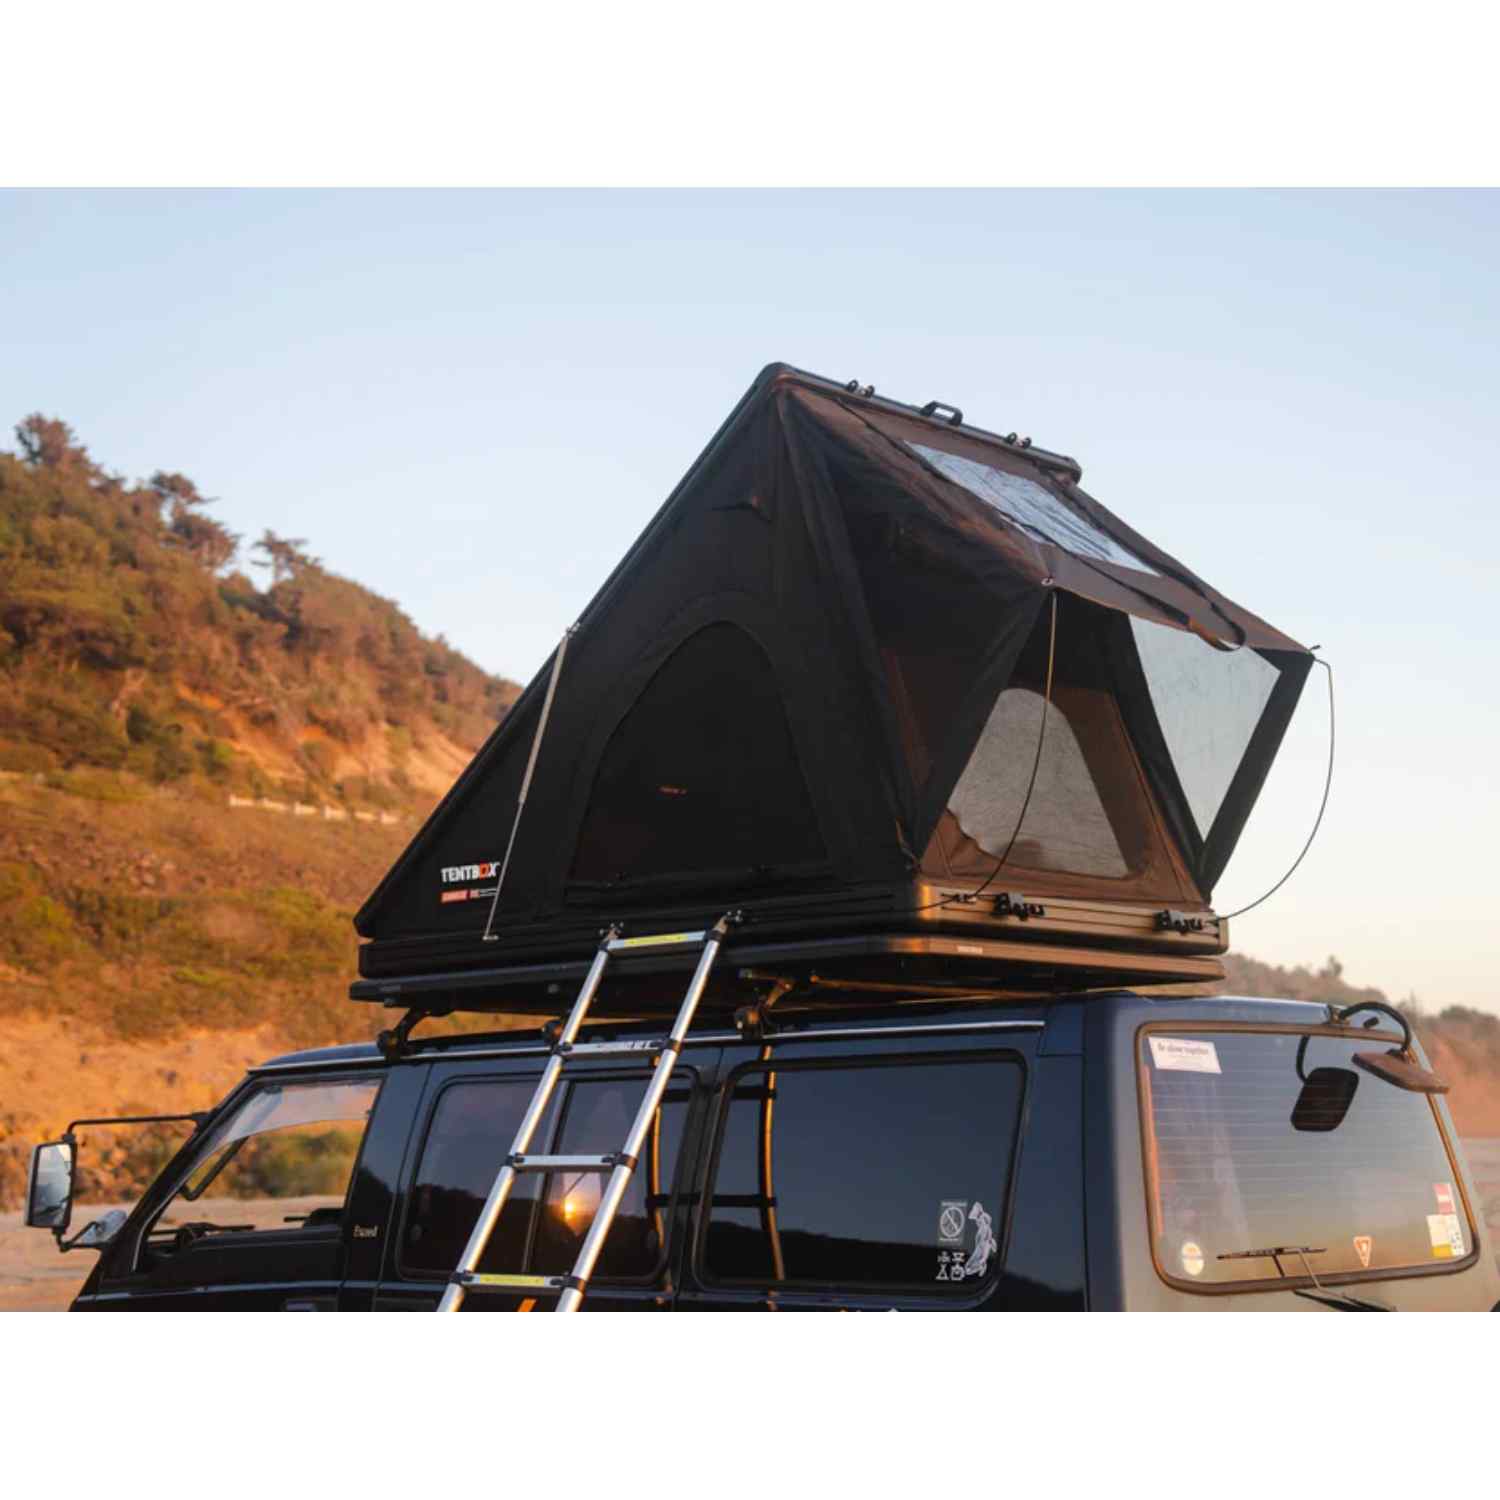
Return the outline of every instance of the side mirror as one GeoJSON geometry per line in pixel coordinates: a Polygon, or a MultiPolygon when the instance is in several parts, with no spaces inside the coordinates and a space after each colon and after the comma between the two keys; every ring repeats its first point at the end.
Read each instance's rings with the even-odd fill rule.
{"type": "Polygon", "coordinates": [[[28,1186],[25,1224],[29,1227],[50,1229],[61,1238],[69,1226],[73,1200],[76,1144],[70,1136],[63,1139],[38,1145],[33,1151],[28,1186]]]}
{"type": "Polygon", "coordinates": [[[1359,1083],[1359,1075],[1348,1069],[1320,1065],[1306,1076],[1291,1114],[1291,1123],[1294,1130],[1305,1132],[1329,1132],[1338,1128],[1346,1117],[1359,1083]]]}

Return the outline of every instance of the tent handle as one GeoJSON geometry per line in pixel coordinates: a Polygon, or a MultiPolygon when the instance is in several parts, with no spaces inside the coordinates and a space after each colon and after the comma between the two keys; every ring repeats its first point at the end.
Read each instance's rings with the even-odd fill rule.
{"type": "Polygon", "coordinates": [[[921,408],[921,415],[934,419],[940,410],[952,414],[944,420],[950,425],[961,425],[963,421],[962,411],[949,403],[934,400],[929,402],[921,408]]]}

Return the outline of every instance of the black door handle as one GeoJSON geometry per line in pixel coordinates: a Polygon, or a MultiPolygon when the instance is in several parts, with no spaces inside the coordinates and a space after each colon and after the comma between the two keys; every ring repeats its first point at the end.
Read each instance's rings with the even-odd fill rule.
{"type": "Polygon", "coordinates": [[[291,1298],[283,1304],[283,1311],[316,1312],[337,1311],[336,1299],[329,1297],[291,1298]]]}

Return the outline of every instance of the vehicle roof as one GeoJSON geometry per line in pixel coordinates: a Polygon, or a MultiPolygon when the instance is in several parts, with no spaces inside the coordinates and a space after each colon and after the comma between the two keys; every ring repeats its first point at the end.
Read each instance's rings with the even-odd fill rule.
{"type": "MultiPolygon", "coordinates": [[[[981,1020],[999,1014],[1008,1018],[1044,1021],[1061,1007],[1081,1004],[1091,1010],[1103,1007],[1119,1013],[1137,1011],[1142,1021],[1173,1012],[1197,1012],[1193,1019],[1258,1020],[1315,1026],[1327,1020],[1328,1007],[1320,1002],[1243,996],[1153,996],[1124,991],[1026,1001],[979,999],[873,1008],[840,1004],[788,1013],[783,1024],[788,1031],[813,1019],[823,1026],[834,1020],[852,1026],[900,1019],[905,1025],[920,1026],[926,1020],[952,1022],[955,1013],[981,1020]]],[[[517,1029],[411,1038],[403,1056],[427,1060],[479,1051],[538,1049],[543,1045],[539,1026],[517,1029]]],[[[378,1064],[386,1060],[376,1044],[369,1042],[308,1049],[280,1055],[257,1065],[252,1071],[378,1064]]],[[[663,1022],[659,1019],[634,1022],[603,1021],[585,1029],[584,1035],[662,1032],[663,1022]]],[[[721,1020],[692,1033],[695,1038],[735,1039],[735,1033],[721,1020]]]]}

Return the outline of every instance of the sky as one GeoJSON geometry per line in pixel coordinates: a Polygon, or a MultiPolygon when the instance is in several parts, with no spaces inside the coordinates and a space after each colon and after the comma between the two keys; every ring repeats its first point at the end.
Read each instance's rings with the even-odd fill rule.
{"type": "MultiPolygon", "coordinates": [[[[1435,1008],[1457,1003],[1500,1012],[1493,851],[1500,839],[1493,761],[1500,735],[1492,609],[1500,533],[1497,365],[1500,361],[1500,195],[1493,191],[191,192],[0,192],[0,431],[37,409],[70,422],[98,462],[131,478],[177,469],[218,500],[215,515],[251,540],[268,526],[401,606],[489,670],[527,681],[763,365],[780,360],[904,400],[956,403],[970,422],[1077,456],[1089,492],[1227,594],[1322,653],[1335,667],[1338,745],[1330,808],[1310,855],[1280,893],[1233,925],[1235,948],[1275,963],[1343,962],[1347,978],[1435,1008]]],[[[1272,886],[1302,847],[1319,804],[1328,750],[1328,699],[1317,673],[1215,905],[1233,911],[1272,886]]]]}

